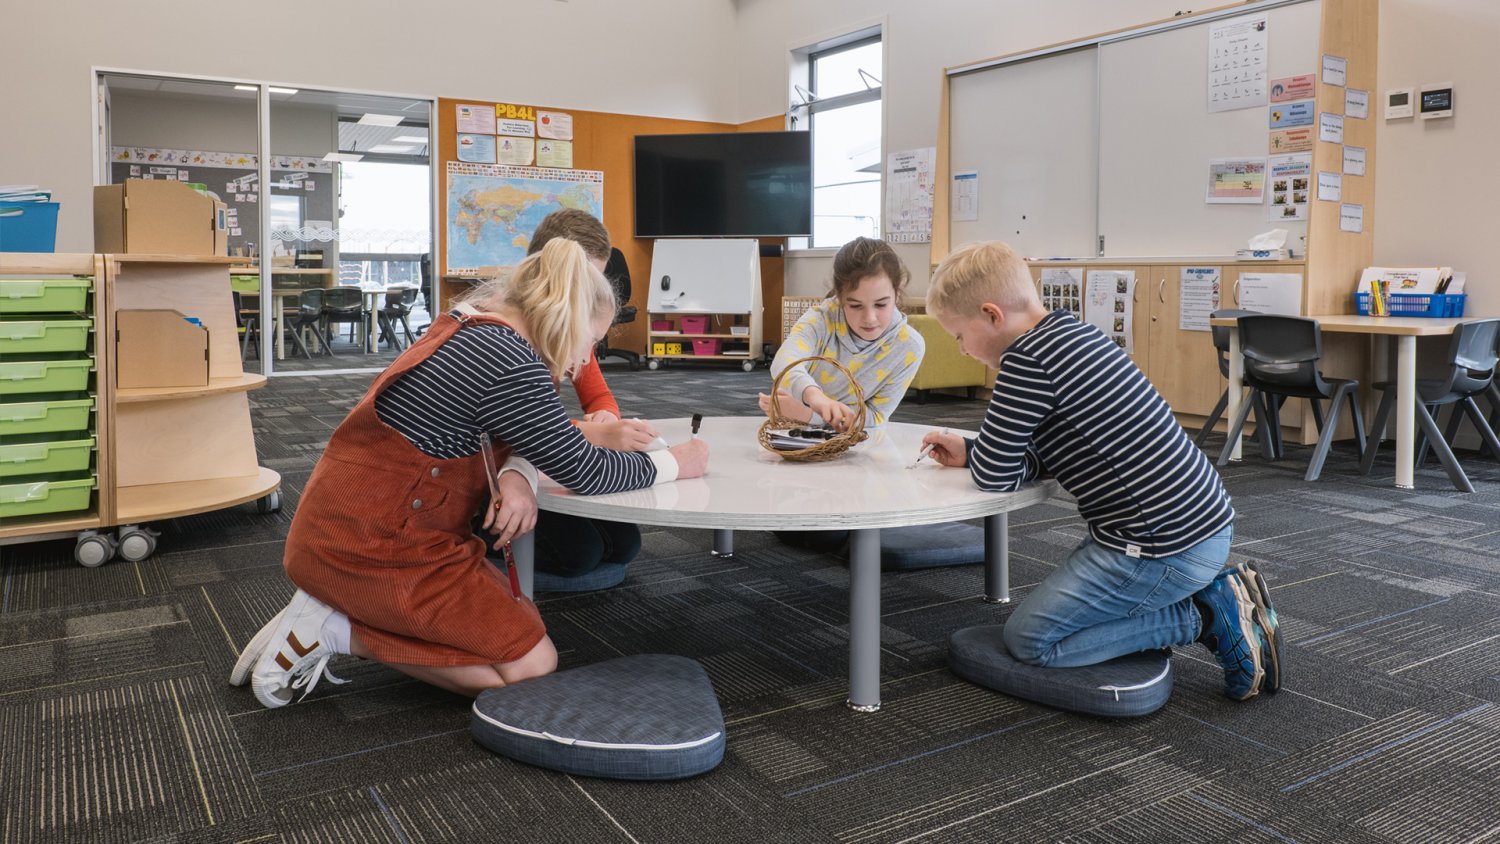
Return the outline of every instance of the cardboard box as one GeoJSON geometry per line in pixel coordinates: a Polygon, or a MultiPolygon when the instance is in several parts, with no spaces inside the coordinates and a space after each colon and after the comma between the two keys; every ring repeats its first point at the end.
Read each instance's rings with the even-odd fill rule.
{"type": "Polygon", "coordinates": [[[160,254],[198,256],[227,254],[227,229],[223,205],[181,183],[162,180],[131,180],[115,185],[99,186],[94,188],[94,252],[129,254],[160,254]]]}
{"type": "Polygon", "coordinates": [[[209,382],[209,351],[208,331],[202,326],[187,321],[182,313],[174,310],[136,310],[122,309],[116,313],[116,383],[119,388],[149,388],[206,386],[209,382]]]}

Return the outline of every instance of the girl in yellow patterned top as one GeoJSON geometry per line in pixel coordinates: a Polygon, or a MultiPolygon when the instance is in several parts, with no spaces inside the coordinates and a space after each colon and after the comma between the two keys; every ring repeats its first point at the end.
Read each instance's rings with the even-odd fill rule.
{"type": "MultiPolygon", "coordinates": [[[[828,298],[804,313],[778,351],[771,367],[774,380],[793,360],[812,355],[830,356],[848,369],[863,389],[867,429],[882,426],[900,403],[921,362],[925,348],[923,336],[911,327],[898,305],[909,274],[895,251],[882,240],[860,237],[844,245],[833,259],[833,288],[828,298]]],[[[833,367],[803,364],[792,367],[782,380],[783,388],[778,400],[783,415],[813,426],[823,425],[843,432],[855,418],[854,393],[844,375],[833,367]]],[[[770,395],[759,395],[761,411],[770,413],[770,395]]]]}

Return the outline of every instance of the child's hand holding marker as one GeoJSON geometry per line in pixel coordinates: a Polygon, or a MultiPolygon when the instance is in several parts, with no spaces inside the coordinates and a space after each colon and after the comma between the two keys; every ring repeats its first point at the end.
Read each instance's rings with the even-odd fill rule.
{"type": "Polygon", "coordinates": [[[967,453],[963,437],[951,433],[946,429],[930,432],[923,437],[923,448],[917,459],[911,466],[912,468],[925,457],[929,456],[941,465],[952,467],[964,467],[967,463],[967,453]]]}

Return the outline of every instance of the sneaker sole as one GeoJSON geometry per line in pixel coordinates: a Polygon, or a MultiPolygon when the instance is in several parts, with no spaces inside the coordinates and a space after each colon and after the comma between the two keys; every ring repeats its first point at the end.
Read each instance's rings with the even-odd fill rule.
{"type": "Polygon", "coordinates": [[[1255,619],[1265,636],[1268,647],[1266,655],[1267,665],[1264,690],[1270,693],[1278,692],[1282,684],[1281,647],[1279,632],[1279,622],[1275,619],[1267,584],[1252,561],[1246,561],[1239,566],[1242,578],[1248,585],[1251,599],[1256,605],[1255,619]]]}
{"type": "MultiPolygon", "coordinates": [[[[280,646],[274,649],[270,647],[271,642],[282,642],[291,630],[288,620],[299,616],[303,604],[314,599],[299,589],[295,594],[287,606],[275,620],[275,626],[266,643],[255,661],[257,670],[263,662],[273,662],[280,651],[280,646]]],[[[288,686],[271,686],[258,671],[252,671],[250,685],[255,696],[262,705],[272,709],[286,706],[293,701],[294,691],[288,686]]],[[[284,673],[278,665],[266,674],[280,675],[284,673]]]]}
{"type": "Polygon", "coordinates": [[[265,649],[284,613],[283,609],[260,629],[241,653],[230,674],[229,683],[234,686],[243,686],[249,681],[251,673],[261,653],[265,649]]]}
{"type": "Polygon", "coordinates": [[[1250,649],[1254,670],[1253,678],[1248,693],[1233,699],[1246,700],[1256,695],[1261,689],[1266,672],[1265,667],[1265,658],[1256,629],[1258,623],[1254,617],[1256,606],[1242,578],[1233,572],[1226,579],[1235,597],[1242,624],[1249,628],[1238,631],[1250,649]]]}

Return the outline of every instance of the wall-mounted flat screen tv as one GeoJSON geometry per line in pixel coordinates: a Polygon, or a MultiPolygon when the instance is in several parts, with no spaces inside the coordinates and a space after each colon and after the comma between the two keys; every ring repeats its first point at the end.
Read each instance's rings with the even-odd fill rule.
{"type": "Polygon", "coordinates": [[[635,139],[635,236],[643,238],[686,237],[764,237],[805,236],[811,233],[812,199],[811,147],[809,132],[786,132],[656,135],[638,135],[635,139]]]}

